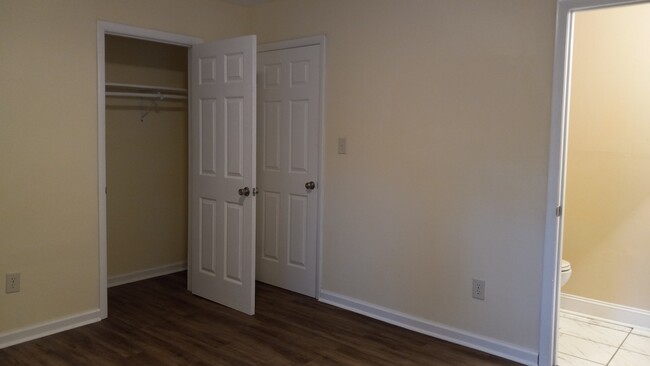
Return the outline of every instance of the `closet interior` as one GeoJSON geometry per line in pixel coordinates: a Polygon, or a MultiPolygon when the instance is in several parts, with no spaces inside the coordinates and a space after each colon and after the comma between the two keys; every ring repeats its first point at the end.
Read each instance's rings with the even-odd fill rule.
{"type": "Polygon", "coordinates": [[[113,286],[152,276],[173,272],[185,267],[187,262],[188,216],[188,48],[131,38],[107,35],[105,40],[106,134],[107,224],[108,285],[113,286]]]}

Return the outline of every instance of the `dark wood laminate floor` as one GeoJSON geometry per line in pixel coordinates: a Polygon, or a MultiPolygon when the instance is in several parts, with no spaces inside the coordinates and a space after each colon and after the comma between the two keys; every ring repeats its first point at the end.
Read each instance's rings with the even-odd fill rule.
{"type": "Polygon", "coordinates": [[[253,318],[192,295],[185,288],[185,272],[174,274],[109,289],[109,318],[104,321],[0,350],[0,365],[290,365],[517,365],[512,362],[470,349],[403,329],[321,303],[313,299],[263,284],[257,284],[257,313],[253,318]]]}

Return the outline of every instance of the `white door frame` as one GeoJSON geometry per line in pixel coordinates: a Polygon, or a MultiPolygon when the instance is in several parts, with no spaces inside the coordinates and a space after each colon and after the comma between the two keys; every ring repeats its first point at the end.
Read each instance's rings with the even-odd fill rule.
{"type": "Polygon", "coordinates": [[[554,365],[555,359],[557,336],[557,320],[560,293],[559,274],[561,262],[562,244],[563,214],[556,215],[557,208],[564,206],[567,148],[567,141],[570,89],[571,65],[573,38],[574,14],[579,11],[645,3],[650,0],[558,0],[557,9],[554,68],[552,99],[552,117],[550,135],[549,162],[545,235],[543,258],[542,291],[540,317],[539,365],[554,365]]]}
{"type": "Polygon", "coordinates": [[[319,45],[321,50],[320,71],[320,100],[319,131],[320,139],[318,148],[319,154],[317,174],[318,189],[317,192],[318,210],[317,215],[316,272],[316,299],[320,298],[321,289],[322,267],[322,246],[323,238],[322,234],[324,205],[324,194],[325,188],[324,171],[325,155],[324,157],[325,135],[325,107],[326,53],[326,35],[318,35],[314,36],[262,44],[258,44],[257,52],[264,52],[315,45],[319,45]]]}
{"type": "MultiPolygon", "coordinates": [[[[107,292],[107,222],[106,199],[106,140],[105,117],[106,108],[105,99],[105,35],[114,35],[187,47],[204,42],[200,38],[103,21],[97,21],[97,73],[98,103],[98,169],[99,267],[99,287],[100,315],[102,319],[108,317],[107,292]]],[[[322,234],[324,185],[324,153],[325,123],[325,51],[326,39],[324,35],[316,36],[258,45],[258,52],[314,45],[321,45],[321,94],[320,133],[321,139],[319,148],[320,154],[318,174],[319,189],[318,194],[318,209],[317,271],[316,282],[317,298],[320,297],[322,266],[322,234]]],[[[190,253],[189,240],[188,236],[188,257],[190,253]]],[[[188,114],[192,113],[188,103],[188,114]]],[[[192,117],[188,116],[188,125],[192,117]]],[[[188,76],[190,71],[188,62],[188,76]]],[[[192,207],[188,206],[189,213],[192,207]]]]}
{"type": "MultiPolygon", "coordinates": [[[[105,99],[105,35],[114,35],[187,47],[204,42],[199,38],[142,28],[116,23],[97,21],[97,66],[98,80],[97,84],[98,90],[98,184],[99,234],[99,287],[100,315],[103,320],[108,315],[107,296],[107,222],[106,199],[106,140],[105,117],[106,108],[105,99]]],[[[191,112],[188,102],[188,113],[191,112]]],[[[190,66],[188,62],[188,76],[190,66]]],[[[188,206],[189,211],[192,206],[188,206]]]]}

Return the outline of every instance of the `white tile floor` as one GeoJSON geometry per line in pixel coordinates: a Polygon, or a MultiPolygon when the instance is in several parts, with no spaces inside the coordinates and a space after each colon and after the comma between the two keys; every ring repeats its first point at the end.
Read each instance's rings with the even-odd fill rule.
{"type": "Polygon", "coordinates": [[[615,366],[650,366],[650,330],[623,326],[560,310],[559,321],[559,330],[557,366],[596,366],[600,365],[615,366]]]}

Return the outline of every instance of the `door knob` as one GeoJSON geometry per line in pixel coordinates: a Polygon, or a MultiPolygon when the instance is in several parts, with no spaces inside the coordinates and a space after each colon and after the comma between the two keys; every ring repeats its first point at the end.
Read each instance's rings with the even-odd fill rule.
{"type": "Polygon", "coordinates": [[[240,196],[249,196],[250,194],[250,189],[247,187],[246,187],[239,189],[238,192],[240,196]]]}
{"type": "Polygon", "coordinates": [[[311,190],[315,189],[316,185],[315,182],[311,181],[306,183],[305,184],[305,188],[309,190],[311,190]]]}

